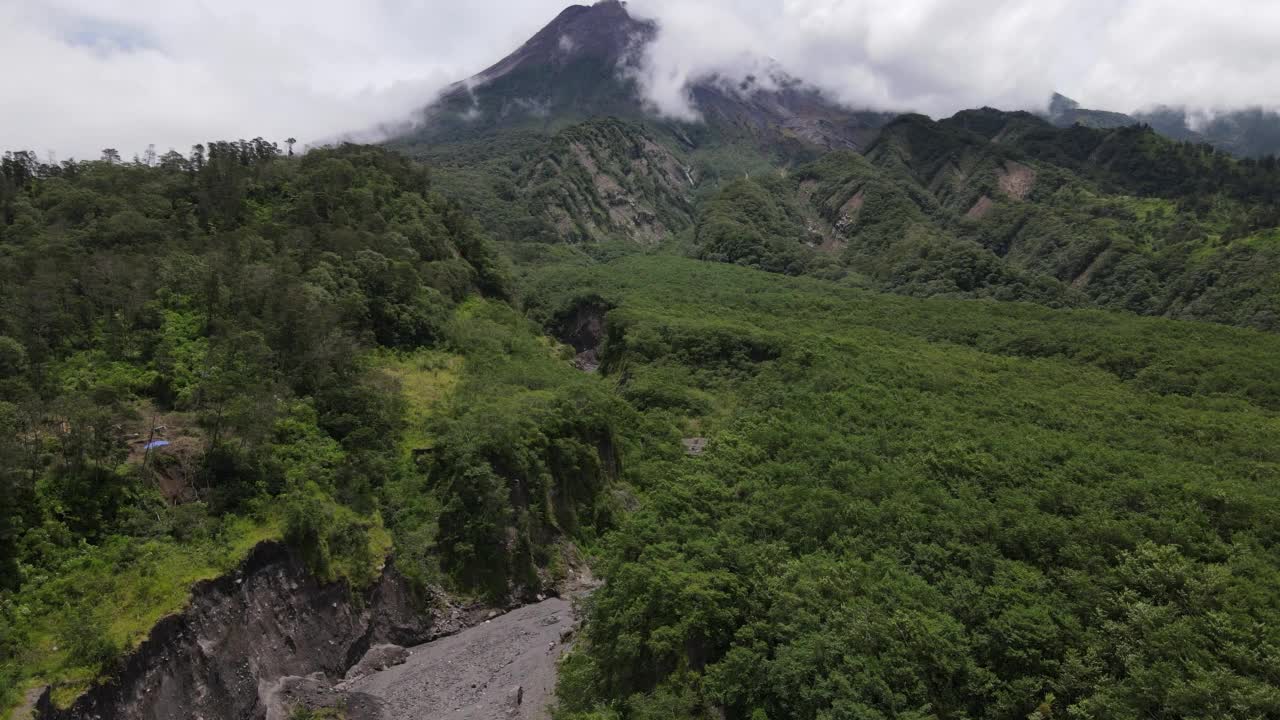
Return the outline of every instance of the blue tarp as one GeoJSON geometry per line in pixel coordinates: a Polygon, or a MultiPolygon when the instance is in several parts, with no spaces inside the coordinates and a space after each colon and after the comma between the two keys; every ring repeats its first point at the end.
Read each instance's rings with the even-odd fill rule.
{"type": "Polygon", "coordinates": [[[155,440],[147,443],[144,447],[145,450],[153,449],[170,445],[170,442],[165,440],[155,440]]]}

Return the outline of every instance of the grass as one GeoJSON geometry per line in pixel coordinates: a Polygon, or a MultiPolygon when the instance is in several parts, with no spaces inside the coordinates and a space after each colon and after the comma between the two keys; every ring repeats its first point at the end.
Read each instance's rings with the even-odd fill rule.
{"type": "Polygon", "coordinates": [[[1280,228],[1274,228],[1268,230],[1260,231],[1240,240],[1239,242],[1249,247],[1261,250],[1275,250],[1280,249],[1280,228]]]}
{"type": "Polygon", "coordinates": [[[376,361],[382,371],[399,382],[407,407],[406,417],[407,423],[401,446],[406,454],[422,449],[429,449],[435,446],[435,439],[428,430],[428,418],[450,396],[462,376],[464,368],[464,359],[460,356],[429,349],[421,349],[411,352],[384,352],[379,354],[376,361]]]}
{"type": "Polygon", "coordinates": [[[87,549],[65,561],[61,572],[24,595],[23,611],[31,616],[31,643],[22,664],[27,669],[25,687],[53,686],[52,700],[59,706],[67,706],[98,678],[98,668],[74,662],[66,645],[66,637],[80,629],[70,626],[89,617],[102,627],[105,642],[126,652],[138,646],[160,618],[182,611],[190,600],[190,589],[199,581],[215,578],[235,568],[258,543],[282,538],[282,526],[277,518],[256,519],[233,516],[225,519],[218,535],[200,541],[183,543],[167,539],[144,540],[124,539],[87,549]]]}

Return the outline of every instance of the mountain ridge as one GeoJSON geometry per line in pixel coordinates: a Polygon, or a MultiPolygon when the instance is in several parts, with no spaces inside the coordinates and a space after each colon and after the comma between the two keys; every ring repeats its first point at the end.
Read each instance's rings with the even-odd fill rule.
{"type": "MultiPolygon", "coordinates": [[[[637,78],[642,69],[644,48],[655,39],[660,29],[655,21],[636,19],[619,0],[604,0],[591,6],[575,5],[564,10],[515,51],[469,79],[454,84],[422,111],[414,128],[393,139],[398,145],[412,147],[458,140],[520,127],[552,132],[570,121],[605,115],[682,126],[699,125],[663,117],[644,98],[637,78]]],[[[704,120],[720,131],[775,142],[790,136],[827,149],[841,147],[860,149],[872,140],[876,129],[892,118],[894,114],[849,109],[829,99],[820,91],[779,70],[764,82],[751,76],[738,83],[727,83],[713,75],[699,78],[688,87],[689,98],[704,120]]]]}
{"type": "Polygon", "coordinates": [[[1164,104],[1127,114],[1118,112],[1083,108],[1078,102],[1059,93],[1054,93],[1044,117],[1059,127],[1069,127],[1077,124],[1100,129],[1111,129],[1132,125],[1147,125],[1169,139],[1180,142],[1203,143],[1240,157],[1255,158],[1280,154],[1280,114],[1258,106],[1214,113],[1205,118],[1197,118],[1188,108],[1164,104]]]}

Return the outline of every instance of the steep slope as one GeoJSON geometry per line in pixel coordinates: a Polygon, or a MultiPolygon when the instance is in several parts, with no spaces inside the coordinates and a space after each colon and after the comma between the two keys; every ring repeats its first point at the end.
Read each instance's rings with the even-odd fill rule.
{"type": "MultiPolygon", "coordinates": [[[[456,84],[423,111],[417,125],[394,140],[392,144],[420,154],[429,152],[432,146],[515,129],[554,130],[585,119],[606,115],[680,126],[652,115],[642,97],[635,78],[643,59],[643,51],[661,29],[653,22],[634,18],[618,0],[604,0],[593,5],[569,7],[510,56],[468,80],[456,84]]],[[[768,84],[751,79],[733,85],[714,77],[699,79],[688,88],[691,99],[714,132],[714,139],[729,137],[775,143],[791,140],[823,148],[863,148],[892,114],[851,111],[823,97],[821,93],[776,69],[768,84]]],[[[699,129],[684,127],[691,137],[703,134],[699,129]]]]}
{"type": "Polygon", "coordinates": [[[455,84],[422,112],[421,125],[404,138],[408,146],[474,137],[500,129],[561,127],[573,121],[608,114],[633,115],[639,110],[638,95],[634,80],[627,77],[627,68],[637,65],[641,48],[658,32],[653,24],[632,18],[622,3],[610,0],[590,6],[571,6],[509,56],[470,79],[455,84]]]}
{"type": "Polygon", "coordinates": [[[95,718],[223,718],[260,717],[273,702],[281,679],[318,673],[340,678],[371,646],[381,643],[414,644],[456,631],[467,622],[458,608],[427,609],[420,606],[409,583],[390,566],[371,589],[356,589],[343,584],[321,582],[309,571],[301,555],[275,542],[257,546],[234,573],[195,586],[189,608],[161,620],[109,681],[91,688],[68,709],[56,708],[47,689],[36,708],[38,720],[75,720],[95,718]]]}
{"type": "Polygon", "coordinates": [[[885,127],[863,157],[835,153],[780,177],[757,177],[727,188],[702,207],[695,242],[698,256],[792,274],[849,275],[849,280],[903,293],[1031,300],[1057,306],[1082,304],[1278,329],[1280,272],[1272,230],[1280,224],[1280,177],[1269,164],[1233,160],[1223,154],[1163,139],[1150,130],[1134,126],[1102,131],[1078,126],[1061,130],[1027,114],[981,109],[936,122],[922,116],[904,116],[885,127]]]}
{"type": "Polygon", "coordinates": [[[577,242],[617,239],[652,244],[673,238],[692,224],[694,202],[723,183],[749,173],[806,162],[831,149],[863,151],[893,115],[845,109],[775,66],[766,77],[730,82],[720,77],[700,78],[686,89],[701,117],[698,122],[681,122],[653,114],[637,83],[645,49],[661,29],[652,22],[633,18],[623,3],[607,0],[594,5],[569,7],[512,54],[471,79],[457,84],[424,110],[418,123],[388,142],[391,147],[432,163],[443,186],[473,209],[493,235],[505,241],[577,242]]]}
{"type": "Polygon", "coordinates": [[[1196,122],[1186,108],[1162,105],[1128,114],[1083,108],[1075,101],[1056,92],[1052,97],[1046,118],[1056,126],[1065,128],[1077,125],[1098,129],[1111,129],[1141,124],[1147,125],[1165,137],[1179,142],[1206,143],[1219,150],[1241,157],[1258,158],[1280,154],[1280,113],[1259,107],[1218,112],[1196,122]]]}
{"type": "Polygon", "coordinates": [[[1253,108],[1216,114],[1197,124],[1193,131],[1191,117],[1184,108],[1160,107],[1150,111],[1137,113],[1135,117],[1162,134],[1173,139],[1194,142],[1206,142],[1219,149],[1241,157],[1255,157],[1274,156],[1280,154],[1280,113],[1259,108],[1253,108]]]}
{"type": "Polygon", "coordinates": [[[1058,93],[1054,93],[1051,99],[1047,118],[1059,127],[1069,127],[1077,125],[1098,129],[1108,129],[1139,124],[1138,120],[1126,114],[1117,112],[1082,108],[1078,102],[1058,93]]]}
{"type": "Polygon", "coordinates": [[[617,238],[654,245],[691,223],[693,178],[690,169],[670,150],[658,143],[642,129],[610,118],[576,125],[556,135],[538,161],[529,164],[520,184],[527,189],[529,207],[553,227],[557,236],[573,243],[617,238]]]}

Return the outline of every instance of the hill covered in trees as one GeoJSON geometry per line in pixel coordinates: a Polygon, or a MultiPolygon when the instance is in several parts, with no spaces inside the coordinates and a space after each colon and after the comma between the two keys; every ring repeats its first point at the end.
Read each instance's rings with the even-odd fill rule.
{"type": "Polygon", "coordinates": [[[675,121],[648,113],[625,72],[652,27],[611,2],[570,9],[518,51],[429,107],[421,125],[379,147],[344,145],[292,155],[261,139],[198,146],[188,153],[44,165],[29,152],[4,155],[0,175],[0,709],[47,684],[59,706],[112,675],[158,619],[185,606],[192,583],[228,572],[263,540],[286,542],[316,576],[358,594],[392,561],[424,610],[449,598],[507,607],[553,591],[586,564],[605,582],[584,605],[587,623],[559,678],[559,720],[673,718],[1256,718],[1280,716],[1280,455],[1280,172],[1274,157],[1235,158],[1207,144],[1116,121],[1058,127],[1033,115],[982,108],[941,120],[850,111],[785,75],[733,85],[712,77],[689,88],[702,121],[675,121]]]}
{"type": "Polygon", "coordinates": [[[425,111],[420,125],[390,140],[388,145],[435,166],[439,185],[470,209],[497,241],[584,244],[620,242],[667,246],[696,257],[790,274],[812,274],[857,285],[917,296],[985,297],[1038,302],[1057,307],[1101,307],[1150,315],[1198,319],[1275,330],[1280,315],[1275,234],[1280,223],[1276,158],[1263,154],[1232,155],[1194,135],[1168,137],[1123,116],[1066,121],[1070,101],[1059,97],[1053,122],[1027,113],[979,108],[939,120],[863,112],[831,104],[816,90],[782,72],[734,85],[714,77],[697,79],[685,90],[700,119],[676,120],[649,112],[630,73],[655,29],[631,17],[620,3],[570,8],[506,60],[452,90],[425,111]],[[581,36],[591,42],[560,43],[581,36]]]}
{"type": "Polygon", "coordinates": [[[376,576],[394,545],[399,567],[429,603],[441,586],[499,601],[538,593],[567,568],[556,548],[564,538],[593,534],[611,516],[607,489],[617,478],[616,401],[557,358],[543,338],[505,302],[511,291],[509,269],[472,218],[435,191],[427,170],[379,147],[345,146],[288,158],[261,140],[197,147],[188,158],[171,152],[153,166],[115,160],[43,165],[24,154],[5,156],[0,186],[0,508],[0,688],[6,708],[29,683],[54,684],[54,698],[66,703],[141,640],[160,617],[183,606],[190,583],[228,571],[260,540],[282,537],[304,554],[316,574],[360,587],[376,576]],[[518,503],[505,491],[516,475],[530,478],[518,503]]]}
{"type": "Polygon", "coordinates": [[[534,313],[552,317],[585,298],[610,310],[601,368],[643,416],[684,425],[683,434],[710,438],[702,456],[650,458],[629,475],[642,501],[606,541],[599,569],[608,582],[590,599],[584,640],[561,668],[560,718],[716,717],[764,718],[1266,717],[1278,711],[1274,590],[1280,582],[1276,438],[1280,390],[1272,378],[1277,337],[1215,326],[988,302],[900,298],[714,264],[654,257],[546,268],[527,291],[534,313]]]}
{"type": "MultiPolygon", "coordinates": [[[[1197,207],[1180,184],[1156,199],[1133,200],[1182,172],[1127,159],[1129,135],[1065,135],[1024,118],[981,112],[943,124],[912,117],[890,126],[867,155],[830,154],[791,172],[744,177],[693,198],[700,211],[685,236],[714,263],[678,257],[679,244],[495,242],[435,172],[384,149],[348,145],[285,158],[266,142],[220,143],[148,164],[106,160],[50,167],[13,154],[3,164],[3,378],[4,589],[0,593],[6,703],[27,687],[50,682],[62,704],[106,674],[160,616],[183,606],[190,583],[228,570],[260,539],[282,538],[304,554],[316,574],[361,588],[390,556],[429,604],[443,592],[512,603],[552,588],[587,554],[605,583],[588,604],[584,641],[562,667],[559,713],[565,717],[825,717],[836,711],[864,717],[1267,716],[1277,712],[1273,591],[1280,583],[1276,542],[1277,336],[1261,331],[1068,307],[1102,303],[1035,264],[1016,232],[989,292],[957,292],[955,275],[920,273],[924,288],[878,293],[875,274],[852,277],[844,258],[891,256],[902,242],[979,254],[986,219],[1025,211],[1024,225],[1046,221],[1025,206],[1041,192],[1121,204],[1151,224],[1266,207],[1266,171],[1173,145],[1170,156],[1219,176],[1213,207],[1197,207]],[[788,267],[759,252],[794,228],[828,222],[836,232],[788,267]],[[706,438],[706,452],[690,456],[682,440],[706,438]],[[983,197],[990,199],[986,216],[963,218],[983,197]]],[[[593,141],[602,149],[629,135],[626,124],[603,123],[593,141]]],[[[1139,222],[1117,212],[1094,221],[1139,222]]]]}

